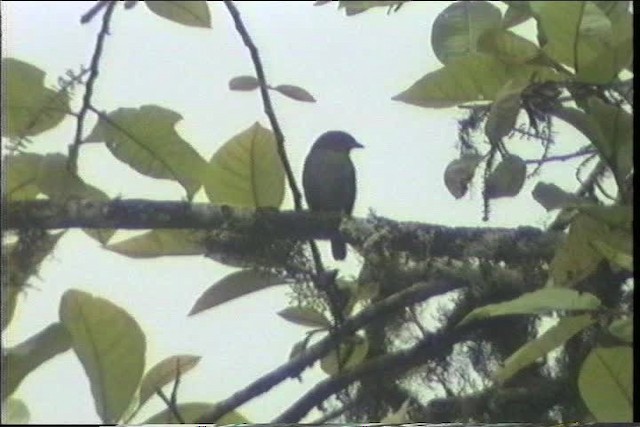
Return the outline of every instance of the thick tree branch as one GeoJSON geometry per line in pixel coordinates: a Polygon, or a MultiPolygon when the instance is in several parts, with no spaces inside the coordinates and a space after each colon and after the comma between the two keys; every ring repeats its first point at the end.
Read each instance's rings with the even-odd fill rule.
{"type": "MultiPolygon", "coordinates": [[[[83,199],[71,199],[65,202],[45,200],[4,202],[2,229],[38,228],[47,229],[82,228],[149,229],[191,229],[208,230],[223,229],[247,236],[260,236],[262,240],[283,238],[304,241],[312,239],[329,239],[341,224],[340,214],[328,213],[240,209],[201,203],[156,201],[132,199],[103,201],[83,199]]],[[[527,261],[550,260],[562,234],[557,232],[547,232],[531,227],[505,228],[451,227],[413,222],[399,222],[379,217],[342,219],[342,232],[348,243],[354,246],[366,259],[374,259],[387,253],[403,252],[414,258],[414,270],[421,270],[421,261],[433,257],[445,257],[462,260],[474,257],[516,264],[527,261]]]]}

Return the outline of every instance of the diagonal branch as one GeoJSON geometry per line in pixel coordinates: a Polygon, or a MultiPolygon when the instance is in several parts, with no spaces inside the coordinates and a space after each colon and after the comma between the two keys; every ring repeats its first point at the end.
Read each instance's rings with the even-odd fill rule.
{"type": "Polygon", "coordinates": [[[455,343],[460,341],[468,328],[457,328],[450,330],[442,330],[436,333],[429,334],[417,344],[409,349],[378,357],[339,374],[330,377],[320,382],[273,421],[271,423],[290,423],[297,422],[305,416],[312,408],[357,380],[377,372],[385,372],[385,376],[392,378],[424,363],[431,358],[445,354],[455,343]]]}
{"type": "Polygon", "coordinates": [[[385,317],[405,307],[468,285],[464,280],[457,281],[446,278],[439,278],[425,282],[421,282],[387,298],[379,303],[362,310],[359,314],[347,320],[336,330],[318,342],[306,349],[301,355],[259,378],[227,399],[218,403],[215,409],[202,416],[196,423],[215,423],[219,418],[248,401],[266,392],[286,379],[299,377],[301,372],[332,350],[342,338],[352,335],[361,328],[375,320],[385,317]]]}

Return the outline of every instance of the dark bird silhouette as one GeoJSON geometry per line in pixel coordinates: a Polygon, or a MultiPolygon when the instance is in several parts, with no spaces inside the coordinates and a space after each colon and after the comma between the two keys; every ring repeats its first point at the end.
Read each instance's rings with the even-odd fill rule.
{"type": "MultiPolygon", "coordinates": [[[[303,172],[303,186],[307,203],[312,211],[330,211],[341,212],[347,215],[351,215],[356,195],[356,176],[354,166],[349,156],[351,149],[364,147],[347,133],[340,131],[328,131],[320,136],[313,145],[305,161],[303,172]]],[[[343,260],[346,256],[346,243],[339,234],[331,239],[333,257],[337,260],[343,260]]]]}

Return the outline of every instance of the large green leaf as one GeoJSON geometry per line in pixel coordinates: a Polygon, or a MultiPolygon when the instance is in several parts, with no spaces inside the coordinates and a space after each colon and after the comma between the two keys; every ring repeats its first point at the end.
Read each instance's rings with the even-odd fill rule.
{"type": "Polygon", "coordinates": [[[499,316],[521,314],[537,314],[546,313],[557,310],[597,310],[601,305],[600,300],[595,296],[589,293],[581,293],[570,289],[562,288],[551,288],[551,287],[525,294],[515,299],[500,303],[491,304],[481,307],[475,309],[470,313],[459,323],[460,325],[468,323],[474,320],[494,317],[499,316]]]}
{"type": "Polygon", "coordinates": [[[2,355],[3,375],[2,400],[11,395],[16,389],[25,377],[47,361],[71,348],[71,340],[64,326],[60,323],[54,323],[35,335],[31,337],[24,342],[12,348],[5,349],[2,355]]]}
{"type": "Polygon", "coordinates": [[[593,349],[582,365],[578,379],[578,387],[581,395],[587,407],[598,422],[622,422],[627,423],[632,421],[633,409],[633,349],[629,346],[619,346],[607,348],[598,347],[593,349]]]}
{"type": "Polygon", "coordinates": [[[583,214],[575,216],[572,221],[567,238],[563,244],[557,249],[553,260],[550,265],[550,275],[553,285],[558,287],[571,286],[585,278],[596,270],[603,257],[591,244],[592,239],[604,239],[607,232],[606,227],[600,222],[583,214]]]}
{"type": "Polygon", "coordinates": [[[103,422],[112,423],[118,421],[130,405],[144,371],[146,346],[145,335],[134,318],[121,308],[106,300],[78,290],[68,290],[62,297],[59,310],[60,319],[71,335],[73,348],[81,363],[89,380],[97,412],[103,422]]]}
{"type": "Polygon", "coordinates": [[[147,105],[139,108],[121,108],[100,119],[87,139],[94,142],[104,141],[114,156],[140,173],[154,178],[176,180],[186,191],[190,200],[202,184],[201,177],[207,163],[188,142],[181,138],[174,127],[182,118],[179,113],[154,105],[147,105]]]}
{"type": "Polygon", "coordinates": [[[589,105],[590,109],[589,114],[599,126],[602,135],[602,139],[594,143],[613,171],[618,183],[623,182],[633,168],[633,115],[621,108],[606,104],[598,98],[593,97],[589,99],[589,105]]]}
{"type": "Polygon", "coordinates": [[[170,1],[145,0],[145,5],[155,14],[171,21],[188,26],[211,28],[211,18],[209,9],[206,1],[202,0],[170,1]]]}
{"type": "Polygon", "coordinates": [[[524,184],[526,176],[526,164],[519,156],[513,155],[507,155],[488,176],[485,183],[485,196],[489,199],[504,197],[512,197],[518,194],[524,184]]]}
{"type": "Polygon", "coordinates": [[[18,424],[28,424],[29,422],[30,414],[27,406],[22,400],[10,397],[5,401],[2,402],[2,424],[9,424],[13,425],[18,424]]]}
{"type": "Polygon", "coordinates": [[[2,118],[1,133],[3,137],[13,138],[38,135],[58,125],[70,111],[68,94],[64,91],[58,92],[44,86],[45,72],[30,64],[13,58],[3,58],[1,66],[3,77],[3,87],[1,100],[2,118]]]}
{"type": "Polygon", "coordinates": [[[534,362],[565,342],[574,335],[595,322],[591,315],[579,315],[581,316],[564,317],[555,325],[550,328],[539,337],[525,344],[513,354],[505,361],[503,366],[494,376],[497,382],[503,383],[509,379],[518,372],[534,362]]]}
{"type": "Polygon", "coordinates": [[[445,108],[468,102],[495,100],[498,93],[510,80],[543,82],[544,81],[559,81],[565,78],[547,67],[528,65],[509,65],[492,56],[484,54],[473,54],[468,56],[453,60],[445,66],[424,76],[403,92],[393,97],[392,99],[414,105],[430,108],[445,108]]]}
{"type": "Polygon", "coordinates": [[[226,302],[269,287],[286,283],[281,277],[271,273],[249,269],[235,272],[226,276],[207,289],[198,299],[189,313],[189,315],[193,315],[205,310],[218,306],[226,302]]]}
{"type": "Polygon", "coordinates": [[[194,230],[164,229],[156,229],[125,240],[109,244],[105,248],[111,251],[133,258],[153,258],[163,256],[183,256],[200,255],[205,253],[206,249],[203,243],[205,232],[194,230]]]}
{"type": "Polygon", "coordinates": [[[502,29],[492,29],[484,32],[478,41],[478,50],[483,53],[491,54],[507,64],[523,64],[537,57],[540,53],[540,49],[532,42],[508,30],[502,29]]]}
{"type": "Polygon", "coordinates": [[[609,326],[609,332],[616,337],[621,340],[631,344],[633,343],[633,315],[627,316],[614,320],[609,326]]]}
{"type": "Polygon", "coordinates": [[[500,90],[497,94],[495,100],[490,109],[485,125],[485,134],[492,144],[498,144],[505,137],[511,133],[515,127],[521,106],[521,97],[522,91],[527,87],[527,82],[518,82],[510,79],[500,90]]]}
{"type": "Polygon", "coordinates": [[[186,355],[177,355],[166,358],[152,367],[145,375],[140,385],[139,402],[137,407],[141,407],[157,392],[155,391],[176,380],[179,374],[181,379],[183,374],[194,368],[202,358],[200,356],[186,355]]]}
{"type": "Polygon", "coordinates": [[[22,200],[33,200],[40,192],[37,183],[39,170],[43,156],[35,153],[20,153],[15,155],[8,155],[3,158],[3,167],[6,173],[2,193],[7,195],[9,201],[22,200]]]}
{"type": "Polygon", "coordinates": [[[486,1],[477,1],[469,2],[463,1],[452,3],[436,17],[432,27],[431,38],[431,45],[437,58],[444,64],[448,64],[454,59],[463,57],[478,51],[478,39],[487,29],[496,29],[500,27],[502,18],[500,10],[495,6],[486,1]]]}
{"type": "Polygon", "coordinates": [[[284,197],[285,178],[283,165],[278,154],[275,138],[272,131],[263,127],[258,122],[230,139],[215,153],[210,162],[204,185],[209,200],[215,204],[242,207],[280,207],[284,197]]]}
{"type": "Polygon", "coordinates": [[[603,10],[590,1],[565,1],[543,2],[530,2],[533,11],[537,17],[547,40],[546,44],[543,49],[549,57],[566,64],[576,70],[577,77],[580,81],[590,83],[608,83],[617,76],[618,72],[630,62],[629,42],[630,34],[626,27],[630,22],[621,22],[615,24],[620,27],[614,31],[614,26],[603,10]]]}
{"type": "MultiPolygon", "coordinates": [[[[211,411],[215,408],[216,404],[197,402],[190,402],[178,404],[176,409],[183,419],[188,424],[195,424],[198,419],[205,414],[211,411]]],[[[156,424],[178,424],[179,422],[174,416],[171,410],[168,408],[142,422],[143,425],[156,424]]],[[[217,425],[242,424],[247,424],[252,423],[237,411],[230,411],[215,421],[217,425]]]]}

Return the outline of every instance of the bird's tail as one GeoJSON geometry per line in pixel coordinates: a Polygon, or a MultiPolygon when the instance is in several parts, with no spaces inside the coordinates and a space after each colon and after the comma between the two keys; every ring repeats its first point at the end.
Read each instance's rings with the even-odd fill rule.
{"type": "Polygon", "coordinates": [[[346,256],[346,243],[342,237],[338,236],[333,238],[332,238],[331,242],[332,254],[335,260],[344,260],[346,256]]]}

